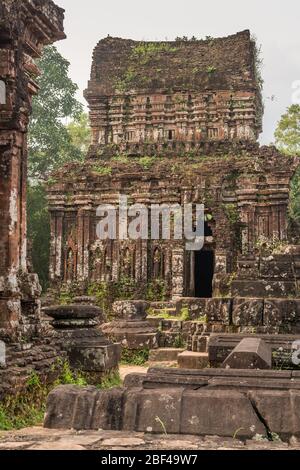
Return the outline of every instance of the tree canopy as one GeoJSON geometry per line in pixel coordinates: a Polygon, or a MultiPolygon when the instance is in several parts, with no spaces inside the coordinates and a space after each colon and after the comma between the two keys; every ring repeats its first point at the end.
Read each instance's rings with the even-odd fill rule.
{"type": "Polygon", "coordinates": [[[50,223],[44,184],[53,170],[70,161],[83,160],[87,151],[90,141],[90,132],[87,115],[83,111],[83,106],[76,98],[78,87],[69,77],[69,62],[63,58],[54,46],[44,48],[44,53],[38,64],[41,71],[41,75],[39,80],[40,92],[33,100],[33,112],[28,134],[29,148],[29,158],[28,163],[29,173],[28,196],[28,236],[32,246],[32,260],[34,269],[39,275],[42,286],[46,290],[48,283],[50,240],[50,223]]]}
{"type": "Polygon", "coordinates": [[[40,92],[33,100],[33,109],[29,132],[29,177],[34,180],[45,181],[52,171],[66,162],[83,159],[89,139],[89,129],[87,125],[87,118],[83,114],[83,106],[76,98],[78,87],[68,76],[69,62],[63,58],[54,46],[49,46],[45,48],[42,58],[38,62],[41,73],[39,80],[40,92]]]}
{"type": "MultiPolygon", "coordinates": [[[[279,122],[275,134],[276,144],[280,150],[289,155],[300,155],[300,105],[294,104],[287,109],[286,113],[284,113],[279,122]]],[[[300,223],[300,167],[293,178],[291,190],[292,191],[290,212],[291,218],[300,223]]]]}

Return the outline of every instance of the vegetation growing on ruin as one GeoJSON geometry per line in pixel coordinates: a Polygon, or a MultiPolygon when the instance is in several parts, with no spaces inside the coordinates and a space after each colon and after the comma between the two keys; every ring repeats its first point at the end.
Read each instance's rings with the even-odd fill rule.
{"type": "Polygon", "coordinates": [[[186,321],[190,320],[189,308],[183,308],[181,311],[179,316],[175,314],[169,312],[173,312],[173,309],[164,308],[162,309],[156,310],[151,307],[148,311],[148,316],[159,319],[165,320],[186,321]]]}
{"type": "Polygon", "coordinates": [[[141,42],[132,48],[129,58],[129,63],[127,68],[121,77],[116,77],[115,86],[118,91],[125,94],[129,89],[133,87],[135,83],[139,83],[139,85],[148,87],[152,79],[149,75],[143,75],[142,71],[142,67],[148,64],[152,61],[155,61],[160,54],[176,52],[177,48],[168,43],[154,42],[141,42]]]}
{"type": "Polygon", "coordinates": [[[126,365],[131,365],[142,366],[148,362],[149,360],[149,353],[150,353],[149,349],[135,350],[131,350],[123,347],[121,359],[121,364],[126,365]]]}
{"type": "Polygon", "coordinates": [[[167,296],[167,288],[166,281],[162,279],[155,279],[150,283],[148,284],[147,289],[146,300],[153,302],[156,301],[165,301],[167,296]]]}
{"type": "Polygon", "coordinates": [[[134,279],[124,276],[122,276],[119,281],[113,282],[103,282],[105,281],[95,282],[91,283],[88,288],[88,295],[96,298],[97,305],[101,308],[103,312],[108,312],[108,317],[112,305],[115,301],[120,300],[132,300],[140,297],[140,291],[142,287],[136,283],[134,279]]]}
{"type": "Polygon", "coordinates": [[[117,387],[119,387],[122,385],[122,381],[119,370],[115,370],[105,376],[98,387],[100,389],[109,389],[117,387]]]}
{"type": "Polygon", "coordinates": [[[136,60],[140,65],[145,65],[149,63],[156,55],[161,53],[176,52],[177,48],[168,43],[152,42],[143,42],[134,47],[132,51],[132,58],[136,60]]]}
{"type": "Polygon", "coordinates": [[[122,163],[127,164],[128,162],[128,156],[124,154],[119,154],[120,153],[116,154],[116,155],[112,157],[111,161],[114,162],[122,163]]]}
{"type": "Polygon", "coordinates": [[[257,239],[256,244],[256,248],[260,253],[263,256],[268,256],[275,255],[284,254],[286,250],[290,245],[290,244],[288,240],[282,240],[275,236],[271,238],[261,236],[257,239]]]}
{"type": "Polygon", "coordinates": [[[223,204],[223,209],[228,220],[231,226],[233,226],[240,223],[240,217],[239,212],[235,204],[223,204]]]}
{"type": "Polygon", "coordinates": [[[112,168],[108,166],[99,165],[95,165],[92,167],[92,171],[97,174],[103,176],[110,176],[112,173],[112,168]]]}
{"type": "Polygon", "coordinates": [[[59,301],[60,305],[68,305],[72,303],[73,299],[73,297],[71,293],[65,290],[63,290],[62,292],[61,290],[59,297],[59,301]]]}
{"type": "Polygon", "coordinates": [[[146,157],[139,158],[138,162],[141,167],[145,170],[149,170],[154,164],[156,160],[156,158],[155,157],[151,157],[145,156],[146,157]]]}
{"type": "Polygon", "coordinates": [[[186,343],[183,338],[181,334],[178,334],[175,339],[173,345],[174,348],[181,349],[185,349],[186,347],[186,343]]]}
{"type": "Polygon", "coordinates": [[[212,66],[208,66],[210,67],[207,67],[207,72],[208,74],[212,74],[216,72],[217,68],[216,70],[216,67],[212,66]]]}
{"type": "Polygon", "coordinates": [[[254,52],[254,66],[255,78],[258,84],[261,91],[262,91],[264,83],[264,80],[262,74],[262,70],[264,62],[263,60],[262,53],[262,46],[258,44],[257,38],[253,35],[251,39],[252,41],[254,52]]]}
{"type": "MultiPolygon", "coordinates": [[[[52,389],[60,385],[70,385],[85,386],[89,385],[89,376],[80,371],[73,371],[68,361],[58,360],[56,365],[52,369],[53,374],[57,373],[58,377],[55,382],[50,385],[43,381],[36,372],[32,372],[26,383],[25,390],[15,395],[6,397],[0,404],[0,430],[5,431],[40,425],[42,424],[46,408],[46,404],[47,398],[52,389]]],[[[107,389],[119,386],[122,384],[121,378],[118,370],[114,370],[105,376],[97,386],[100,389],[107,389]]]]}

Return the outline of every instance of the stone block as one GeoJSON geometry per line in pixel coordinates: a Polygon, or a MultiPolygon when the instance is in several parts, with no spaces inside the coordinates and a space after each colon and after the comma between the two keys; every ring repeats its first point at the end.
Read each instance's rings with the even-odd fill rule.
{"type": "Polygon", "coordinates": [[[150,352],[149,361],[152,362],[168,362],[177,361],[178,357],[179,354],[184,352],[184,349],[172,348],[158,348],[160,349],[151,350],[150,352]]]}
{"type": "Polygon", "coordinates": [[[196,352],[186,351],[178,355],[178,364],[179,368],[186,369],[202,369],[206,368],[209,364],[209,360],[208,355],[207,353],[202,353],[196,352]]]}
{"type": "Polygon", "coordinates": [[[206,315],[208,323],[220,323],[224,325],[229,325],[231,320],[231,312],[232,300],[225,298],[214,298],[210,299],[207,299],[206,306],[206,315]]]}
{"type": "Polygon", "coordinates": [[[233,304],[232,321],[234,326],[258,326],[263,325],[263,318],[264,300],[255,298],[237,298],[233,300],[233,304]]]}
{"type": "Polygon", "coordinates": [[[147,315],[147,311],[150,307],[149,303],[142,300],[132,301],[127,300],[125,301],[115,301],[112,308],[113,312],[114,318],[118,319],[133,320],[141,321],[146,319],[147,315]]]}
{"type": "Polygon", "coordinates": [[[264,306],[264,325],[268,327],[280,327],[281,332],[292,333],[295,328],[300,328],[300,299],[265,299],[264,306]]]}
{"type": "Polygon", "coordinates": [[[68,350],[68,355],[71,367],[73,367],[86,372],[98,372],[103,373],[117,367],[121,357],[121,345],[116,343],[115,344],[99,345],[92,345],[86,344],[71,345],[68,350]]]}
{"type": "Polygon", "coordinates": [[[87,304],[83,305],[77,304],[72,305],[59,305],[51,307],[44,308],[44,313],[48,316],[56,320],[66,320],[70,319],[79,320],[83,320],[87,319],[87,320],[99,317],[102,318],[102,310],[99,308],[92,305],[87,304]]]}
{"type": "Polygon", "coordinates": [[[45,415],[44,426],[46,428],[58,429],[95,430],[101,429],[116,430],[120,429],[121,423],[121,406],[124,389],[121,388],[101,391],[95,387],[63,386],[59,386],[50,393],[47,400],[47,410],[45,415]]]}
{"type": "Polygon", "coordinates": [[[94,404],[94,408],[89,408],[88,412],[91,417],[91,429],[96,430],[100,429],[115,430],[120,430],[122,426],[123,406],[125,390],[124,388],[112,388],[114,389],[102,390],[98,390],[94,404]]]}
{"type": "Polygon", "coordinates": [[[268,428],[272,433],[276,433],[283,439],[293,436],[300,436],[300,390],[287,390],[283,391],[279,390],[257,390],[248,392],[248,396],[252,403],[258,411],[259,415],[262,416],[268,428]]]}
{"type": "Polygon", "coordinates": [[[176,312],[178,316],[182,315],[183,310],[187,308],[189,315],[189,320],[196,320],[200,318],[205,316],[206,312],[207,299],[191,298],[180,298],[176,303],[176,312]]]}
{"type": "Polygon", "coordinates": [[[300,436],[300,416],[298,412],[300,405],[300,376],[295,376],[291,371],[257,370],[207,369],[201,371],[175,369],[151,368],[138,383],[135,379],[128,382],[129,388],[119,388],[102,391],[94,387],[60,386],[51,392],[48,399],[45,421],[45,427],[57,429],[93,430],[97,429],[141,432],[179,434],[205,436],[233,437],[238,433],[239,439],[252,439],[257,433],[267,437],[268,432],[276,433],[286,441],[293,436],[300,436]]]}
{"type": "Polygon", "coordinates": [[[213,322],[220,322],[224,324],[230,324],[231,306],[231,299],[219,298],[206,299],[196,298],[183,298],[177,301],[176,306],[177,314],[180,315],[184,309],[188,309],[189,316],[189,320],[194,320],[205,319],[208,323],[213,322]]]}
{"type": "Polygon", "coordinates": [[[140,432],[163,433],[173,434],[180,433],[181,421],[181,400],[183,392],[183,389],[167,389],[147,390],[143,390],[137,395],[138,403],[138,409],[136,431],[140,432]]]}
{"type": "Polygon", "coordinates": [[[215,435],[227,437],[233,437],[239,429],[239,438],[250,438],[258,434],[266,435],[266,431],[264,426],[261,422],[254,410],[250,402],[244,394],[231,390],[209,390],[201,389],[199,390],[193,390],[185,391],[182,400],[182,407],[181,414],[182,418],[181,427],[181,433],[189,435],[215,435]]]}
{"type": "Polygon", "coordinates": [[[245,338],[239,343],[226,359],[223,364],[223,368],[242,369],[271,369],[272,365],[272,352],[270,346],[261,339],[257,338],[245,338]]]}
{"type": "Polygon", "coordinates": [[[59,386],[50,393],[47,400],[47,409],[44,422],[44,428],[63,429],[91,429],[91,412],[88,410],[92,410],[95,404],[99,391],[94,387],[63,386],[59,386]],[[83,396],[85,399],[85,404],[83,401],[83,396]]]}
{"type": "Polygon", "coordinates": [[[242,297],[261,297],[274,298],[287,297],[290,295],[296,296],[295,286],[295,282],[290,280],[278,280],[274,281],[269,279],[263,280],[243,280],[239,279],[232,283],[232,295],[242,297]]]}
{"type": "Polygon", "coordinates": [[[293,279],[292,265],[290,257],[283,255],[276,255],[269,258],[261,258],[260,267],[260,276],[263,278],[267,278],[276,279],[276,278],[284,280],[289,279],[293,279]]]}

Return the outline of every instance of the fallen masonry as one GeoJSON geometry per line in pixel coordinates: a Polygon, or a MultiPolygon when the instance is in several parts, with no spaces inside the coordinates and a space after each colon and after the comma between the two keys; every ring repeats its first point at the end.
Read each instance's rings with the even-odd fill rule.
{"type": "Polygon", "coordinates": [[[223,368],[246,369],[272,369],[272,351],[269,345],[261,339],[257,338],[244,338],[235,348],[228,357],[227,357],[222,366],[223,368]]]}
{"type": "Polygon", "coordinates": [[[300,373],[289,371],[269,371],[208,369],[201,371],[166,369],[150,369],[147,374],[127,376],[124,388],[100,391],[93,387],[81,388],[71,386],[59,387],[49,395],[44,426],[48,428],[85,430],[98,429],[160,433],[163,425],[168,434],[214,435],[225,437],[233,437],[238,428],[240,439],[252,439],[257,433],[267,437],[276,432],[283,440],[300,435],[300,417],[298,412],[300,404],[300,373]],[[91,409],[95,410],[92,415],[87,411],[91,409]]]}

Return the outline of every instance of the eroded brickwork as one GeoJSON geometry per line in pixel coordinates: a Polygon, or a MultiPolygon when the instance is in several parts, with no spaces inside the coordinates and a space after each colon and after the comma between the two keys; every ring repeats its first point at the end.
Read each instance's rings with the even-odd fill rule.
{"type": "Polygon", "coordinates": [[[299,276],[299,250],[288,248],[288,213],[290,182],[299,162],[296,158],[283,156],[273,147],[259,147],[257,139],[261,129],[262,106],[254,43],[248,30],[226,38],[203,41],[187,41],[147,43],[109,37],[99,42],[94,51],[91,79],[85,94],[89,104],[93,139],[85,164],[70,164],[55,174],[49,186],[52,242],[50,278],[54,287],[75,284],[84,291],[93,283],[118,283],[125,279],[132,281],[135,298],[143,298],[155,282],[160,281],[165,298],[224,296],[228,295],[282,297],[297,295],[299,276]],[[96,229],[99,219],[95,211],[100,204],[117,205],[120,194],[128,196],[130,204],[178,204],[191,203],[205,204],[206,216],[204,259],[186,249],[186,240],[114,240],[102,241],[97,238],[96,229]],[[212,277],[211,288],[201,292],[201,283],[207,283],[205,276],[212,277]],[[207,268],[207,259],[212,261],[207,268]]]}
{"type": "Polygon", "coordinates": [[[51,1],[33,0],[0,0],[0,81],[1,85],[0,110],[0,229],[0,336],[8,339],[31,336],[37,332],[40,288],[37,276],[28,272],[27,265],[26,222],[27,147],[26,137],[31,108],[32,97],[38,92],[37,78],[39,71],[34,60],[40,56],[43,46],[65,37],[63,30],[63,11],[51,1]]]}

